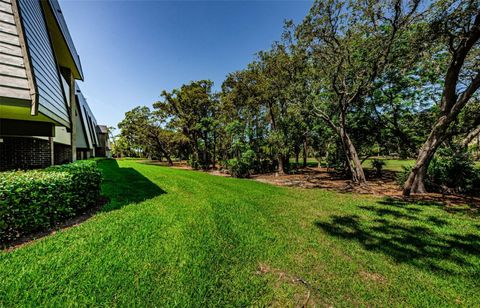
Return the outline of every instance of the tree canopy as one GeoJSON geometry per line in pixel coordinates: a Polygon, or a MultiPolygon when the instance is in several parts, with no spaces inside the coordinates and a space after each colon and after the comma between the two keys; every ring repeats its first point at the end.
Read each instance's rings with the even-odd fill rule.
{"type": "Polygon", "coordinates": [[[307,16],[298,24],[286,20],[283,35],[268,50],[260,51],[244,69],[229,73],[216,92],[211,80],[193,81],[176,89],[162,92],[161,99],[150,107],[137,107],[125,114],[125,118],[119,125],[121,132],[118,143],[131,151],[153,158],[166,159],[171,165],[174,158],[187,160],[193,168],[223,168],[238,176],[247,176],[252,173],[270,172],[287,173],[301,165],[306,166],[308,157],[314,157],[350,178],[353,184],[368,186],[361,161],[373,155],[386,155],[404,158],[416,158],[416,163],[405,182],[404,194],[425,192],[424,178],[430,163],[440,148],[465,149],[480,132],[480,103],[478,89],[480,85],[480,0],[461,1],[445,0],[428,1],[412,0],[366,1],[325,0],[314,2],[307,16]]]}

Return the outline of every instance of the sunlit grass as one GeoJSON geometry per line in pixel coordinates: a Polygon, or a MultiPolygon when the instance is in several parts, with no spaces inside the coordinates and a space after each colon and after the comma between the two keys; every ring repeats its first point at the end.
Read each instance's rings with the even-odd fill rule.
{"type": "Polygon", "coordinates": [[[368,196],[341,194],[326,191],[278,187],[253,181],[213,176],[205,173],[141,164],[131,161],[100,161],[105,177],[102,193],[112,199],[102,212],[79,226],[63,231],[11,252],[0,253],[0,306],[222,306],[302,306],[308,297],[308,304],[320,306],[479,306],[480,240],[480,224],[467,207],[456,207],[448,212],[441,206],[428,204],[414,205],[368,196]]]}
{"type": "MultiPolygon", "coordinates": [[[[394,171],[399,172],[404,170],[403,167],[406,167],[413,166],[415,162],[415,160],[411,159],[389,159],[379,158],[382,160],[386,163],[384,167],[384,170],[394,171]]],[[[373,159],[368,159],[363,162],[362,166],[367,169],[372,168],[372,167],[371,163],[373,159]]]]}

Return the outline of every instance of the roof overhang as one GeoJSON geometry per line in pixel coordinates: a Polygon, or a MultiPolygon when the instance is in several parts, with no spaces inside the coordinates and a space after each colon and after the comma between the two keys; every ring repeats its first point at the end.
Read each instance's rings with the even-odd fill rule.
{"type": "Polygon", "coordinates": [[[83,80],[83,73],[80,60],[71,37],[59,4],[57,0],[49,0],[47,1],[41,1],[52,42],[59,66],[70,69],[75,79],[79,80],[83,80]]]}

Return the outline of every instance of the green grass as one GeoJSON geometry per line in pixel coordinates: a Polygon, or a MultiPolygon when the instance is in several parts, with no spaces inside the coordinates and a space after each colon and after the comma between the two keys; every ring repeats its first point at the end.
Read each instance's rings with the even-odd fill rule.
{"type": "Polygon", "coordinates": [[[327,306],[476,306],[480,304],[480,222],[467,207],[457,207],[448,212],[441,206],[426,204],[411,205],[369,196],[350,195],[324,191],[278,187],[253,181],[213,176],[205,173],[141,164],[131,161],[100,161],[105,178],[102,192],[112,200],[100,214],[78,226],[55,234],[11,252],[0,253],[0,306],[190,306],[300,306],[310,291],[310,305],[327,306]]]}
{"type": "MultiPolygon", "coordinates": [[[[381,158],[381,160],[385,161],[386,165],[384,166],[384,170],[394,171],[396,172],[403,171],[403,167],[410,166],[412,166],[415,162],[415,160],[411,159],[387,159],[381,158]]],[[[316,167],[318,166],[318,162],[319,161],[314,158],[308,158],[307,161],[307,165],[310,167],[316,167]]],[[[372,159],[367,159],[363,162],[362,166],[366,169],[371,169],[371,163],[372,159]]],[[[294,165],[295,164],[295,160],[294,159],[290,159],[290,164],[294,165]]],[[[303,161],[301,157],[299,161],[300,165],[302,165],[303,161]]],[[[480,162],[479,161],[478,166],[480,166],[480,162]]]]}
{"type": "MultiPolygon", "coordinates": [[[[380,159],[384,161],[385,161],[386,165],[384,166],[384,170],[394,171],[398,172],[403,171],[403,167],[412,166],[414,165],[415,161],[416,160],[410,159],[403,159],[405,160],[399,159],[380,159]]],[[[367,169],[371,169],[372,168],[371,163],[372,159],[368,159],[363,162],[362,166],[367,169]]]]}

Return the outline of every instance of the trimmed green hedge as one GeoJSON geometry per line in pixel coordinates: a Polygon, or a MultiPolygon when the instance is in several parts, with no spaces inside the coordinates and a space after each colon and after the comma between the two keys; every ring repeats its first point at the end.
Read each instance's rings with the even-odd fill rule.
{"type": "Polygon", "coordinates": [[[83,210],[94,205],[100,196],[101,174],[95,161],[79,161],[74,163],[51,167],[43,170],[17,171],[0,173],[0,243],[4,243],[15,239],[22,235],[50,227],[57,223],[74,216],[83,210]]]}

